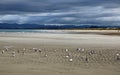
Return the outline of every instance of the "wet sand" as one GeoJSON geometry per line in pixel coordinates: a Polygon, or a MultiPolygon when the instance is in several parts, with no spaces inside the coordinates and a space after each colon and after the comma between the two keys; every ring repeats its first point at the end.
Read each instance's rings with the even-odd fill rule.
{"type": "Polygon", "coordinates": [[[120,36],[120,30],[63,30],[66,32],[77,34],[94,34],[107,35],[111,35],[120,36]]]}
{"type": "MultiPolygon", "coordinates": [[[[80,34],[73,34],[75,33],[67,34],[60,34],[40,33],[0,33],[0,75],[120,75],[120,60],[117,60],[116,58],[116,54],[120,54],[120,37],[118,36],[93,34],[94,33],[80,34]],[[80,48],[85,50],[83,51],[78,51],[75,49],[80,48]],[[15,57],[12,56],[12,52],[15,52],[15,57]],[[37,52],[34,51],[33,48],[37,48],[37,52]],[[72,58],[74,60],[71,62],[68,60],[72,58]],[[6,46],[8,48],[9,46],[9,49],[10,50],[6,51],[6,46]],[[89,60],[85,61],[86,56],[89,60]],[[5,51],[2,55],[2,50],[4,50],[5,51]],[[94,51],[94,53],[90,54],[91,51],[94,51]],[[66,55],[69,55],[68,59],[67,57],[66,59],[66,55]],[[41,52],[38,51],[38,49],[41,49],[41,52]],[[65,49],[69,49],[68,50],[66,53],[65,49]],[[22,53],[24,52],[25,54],[22,53]],[[25,51],[24,49],[25,47],[25,51]]],[[[70,32],[72,31],[68,31],[66,32],[70,32]]],[[[93,31],[91,32],[96,32],[94,31],[93,31]]]]}

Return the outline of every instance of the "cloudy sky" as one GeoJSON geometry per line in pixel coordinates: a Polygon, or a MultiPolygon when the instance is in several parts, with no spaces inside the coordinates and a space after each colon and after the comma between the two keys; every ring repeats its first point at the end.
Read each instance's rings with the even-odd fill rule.
{"type": "Polygon", "coordinates": [[[59,25],[66,24],[77,24],[81,25],[86,24],[103,25],[120,25],[120,0],[0,0],[0,23],[15,23],[22,24],[26,23],[33,24],[52,24],[50,25],[59,24],[59,25]]]}

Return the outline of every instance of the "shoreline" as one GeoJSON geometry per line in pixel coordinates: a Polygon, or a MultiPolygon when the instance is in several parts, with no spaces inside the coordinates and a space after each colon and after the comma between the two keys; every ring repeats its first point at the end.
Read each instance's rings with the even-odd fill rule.
{"type": "Polygon", "coordinates": [[[57,33],[62,34],[99,34],[103,35],[101,34],[106,35],[120,35],[120,30],[76,30],[78,29],[74,30],[71,30],[67,29],[63,30],[59,29],[61,30],[56,30],[52,29],[54,30],[47,29],[49,30],[45,29],[26,29],[28,30],[24,29],[1,29],[3,30],[0,29],[1,30],[0,33],[16,33],[14,32],[19,33],[52,33],[59,34],[57,33]],[[23,31],[22,32],[22,30],[23,30],[23,31]]]}

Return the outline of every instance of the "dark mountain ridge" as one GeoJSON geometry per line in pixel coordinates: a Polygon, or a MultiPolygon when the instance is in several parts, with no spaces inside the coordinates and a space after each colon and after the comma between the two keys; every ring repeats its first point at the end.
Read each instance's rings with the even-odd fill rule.
{"type": "Polygon", "coordinates": [[[71,25],[73,24],[67,25],[49,25],[39,24],[41,25],[37,24],[12,24],[4,23],[0,23],[0,29],[77,29],[84,28],[82,29],[87,28],[120,28],[120,26],[116,26],[104,25],[71,25]]]}

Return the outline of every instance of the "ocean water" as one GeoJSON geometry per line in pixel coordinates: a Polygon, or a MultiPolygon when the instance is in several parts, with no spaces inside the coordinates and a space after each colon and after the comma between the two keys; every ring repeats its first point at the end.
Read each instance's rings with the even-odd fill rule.
{"type": "Polygon", "coordinates": [[[0,33],[58,33],[63,34],[66,33],[61,30],[42,30],[36,29],[38,30],[34,29],[0,29],[0,33]]]}

